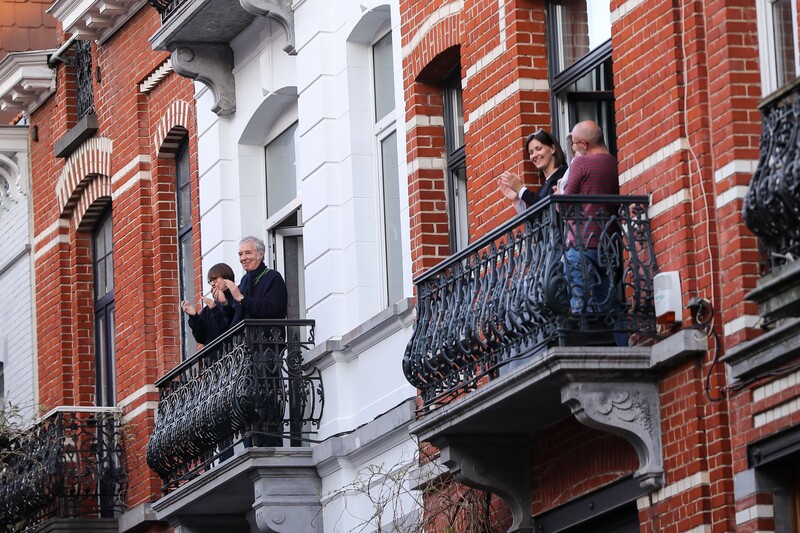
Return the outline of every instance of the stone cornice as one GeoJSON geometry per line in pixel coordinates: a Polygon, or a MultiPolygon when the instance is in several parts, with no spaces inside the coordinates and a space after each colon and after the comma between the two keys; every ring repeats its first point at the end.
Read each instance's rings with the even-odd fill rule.
{"type": "Polygon", "coordinates": [[[145,0],[56,0],[47,12],[63,23],[64,31],[73,35],[82,40],[96,40],[101,43],[106,40],[141,8],[146,4],[145,0]]]}
{"type": "Polygon", "coordinates": [[[23,111],[29,114],[55,92],[55,72],[47,64],[47,57],[55,50],[45,50],[43,51],[12,52],[0,61],[0,109],[23,111]]]}

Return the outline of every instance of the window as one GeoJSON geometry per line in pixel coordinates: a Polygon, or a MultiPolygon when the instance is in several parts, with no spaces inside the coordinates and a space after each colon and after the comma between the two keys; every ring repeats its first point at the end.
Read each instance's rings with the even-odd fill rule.
{"type": "Polygon", "coordinates": [[[115,337],[113,248],[112,233],[112,221],[111,214],[107,213],[100,221],[93,235],[94,302],[95,322],[96,393],[95,402],[97,406],[113,406],[116,402],[115,379],[115,337]]]}
{"type": "Polygon", "coordinates": [[[265,146],[265,158],[267,193],[267,243],[269,248],[265,261],[267,265],[279,271],[286,281],[288,293],[287,317],[291,319],[305,318],[305,299],[302,217],[297,196],[296,154],[295,150],[297,126],[295,122],[265,146]]]}
{"type": "MultiPolygon", "coordinates": [[[[194,303],[194,266],[192,246],[192,235],[190,175],[188,143],[185,139],[177,152],[175,163],[177,203],[179,278],[179,293],[180,300],[187,300],[194,303]]],[[[194,340],[189,327],[187,314],[181,312],[181,342],[182,356],[184,360],[194,353],[194,340]]]]}
{"type": "Polygon", "coordinates": [[[616,139],[611,51],[611,41],[610,0],[604,0],[564,0],[549,4],[548,21],[551,83],[552,89],[553,129],[562,146],[566,146],[566,136],[577,121],[594,120],[602,127],[609,151],[616,156],[616,139]]]}
{"type": "Polygon", "coordinates": [[[387,299],[385,304],[391,305],[403,298],[400,183],[395,111],[394,68],[393,60],[392,35],[388,33],[373,44],[372,53],[375,132],[378,147],[380,181],[379,179],[378,212],[382,214],[379,221],[379,233],[383,244],[380,250],[383,267],[383,293],[387,299]]]}
{"type": "Polygon", "coordinates": [[[757,5],[757,11],[759,42],[759,49],[761,68],[762,92],[765,96],[797,78],[798,71],[797,22],[798,15],[796,2],[789,0],[758,0],[757,5]]]}
{"type": "Polygon", "coordinates": [[[451,253],[455,253],[469,245],[469,235],[467,211],[468,202],[463,109],[462,89],[461,84],[461,69],[459,65],[444,81],[443,91],[445,142],[447,153],[447,170],[448,178],[447,182],[448,204],[450,223],[450,241],[451,253]]]}
{"type": "Polygon", "coordinates": [[[297,129],[297,121],[280,134],[266,146],[267,206],[268,217],[272,217],[293,200],[297,195],[297,191],[295,159],[295,137],[297,129]]]}
{"type": "Polygon", "coordinates": [[[800,427],[792,426],[748,445],[747,454],[748,466],[755,471],[756,491],[771,494],[773,499],[774,533],[800,533],[800,427]]]}

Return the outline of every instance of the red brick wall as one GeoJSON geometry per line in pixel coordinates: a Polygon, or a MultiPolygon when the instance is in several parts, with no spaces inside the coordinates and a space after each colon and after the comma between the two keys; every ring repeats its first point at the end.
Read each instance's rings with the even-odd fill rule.
{"type": "MultiPolygon", "coordinates": [[[[758,159],[760,83],[754,2],[684,0],[679,2],[611,2],[617,141],[623,194],[646,194],[658,211],[651,222],[660,271],[679,270],[684,295],[708,298],[716,312],[712,325],[719,338],[709,337],[709,351],[663,372],[660,380],[662,433],[667,486],[700,475],[709,482],[660,500],[640,515],[643,531],[683,531],[708,523],[714,531],[734,531],[733,473],[741,469],[741,450],[734,469],[731,440],[748,422],[731,422],[731,404],[721,395],[726,384],[723,365],[718,359],[730,348],[760,333],[749,326],[758,309],[744,299],[759,277],[756,241],[741,221],[742,189],[750,182],[749,164],[758,159]],[[711,389],[706,395],[706,375],[711,389]]],[[[419,117],[441,117],[437,56],[448,49],[458,50],[464,87],[470,235],[476,239],[514,214],[495,189],[494,178],[505,169],[524,173],[530,185],[538,180],[522,149],[522,139],[537,127],[550,128],[545,2],[520,0],[504,3],[502,14],[496,1],[464,0],[460,13],[448,2],[407,0],[400,3],[407,108],[408,138],[413,274],[418,275],[447,255],[447,222],[441,118],[433,127],[419,117]],[[442,164],[435,168],[419,168],[422,158],[437,158],[442,164]],[[522,86],[507,97],[497,96],[501,88],[522,86]]],[[[552,495],[575,485],[566,477],[534,489],[550,496],[536,499],[544,511],[552,495]]],[[[577,495],[609,481],[600,466],[577,495]]],[[[575,458],[577,448],[566,447],[562,452],[575,458]]],[[[692,324],[688,309],[683,323],[692,324]]]]}
{"type": "MultiPolygon", "coordinates": [[[[178,257],[174,160],[154,145],[158,128],[175,101],[195,102],[192,82],[171,73],[149,92],[141,93],[138,85],[165,61],[167,54],[153,51],[147,39],[161,26],[157,12],[145,5],[118,33],[101,45],[93,45],[93,67],[99,70],[99,81],[95,79],[94,94],[99,130],[95,136],[112,140],[111,169],[113,203],[106,197],[96,201],[111,203],[114,240],[117,399],[124,407],[129,484],[126,505],[132,506],[159,498],[160,482],[145,464],[145,448],[154,424],[153,405],[159,400],[152,384],[180,360],[180,344],[178,298],[178,257]]],[[[54,145],[75,122],[74,85],[69,67],[58,67],[58,92],[32,115],[31,124],[39,129],[39,142],[31,145],[33,188],[40,399],[48,409],[59,405],[92,405],[94,393],[94,357],[93,282],[91,236],[92,222],[76,229],[73,216],[60,217],[55,196],[56,183],[67,161],[54,158],[54,145]],[[59,223],[63,225],[55,233],[48,229],[59,223]],[[53,243],[57,234],[63,242],[53,243]]],[[[200,264],[195,117],[191,115],[186,123],[175,125],[189,133],[193,186],[193,212],[196,265],[200,264]]],[[[195,282],[201,280],[198,267],[195,282]]]]}
{"type": "Polygon", "coordinates": [[[620,437],[581,425],[574,418],[570,417],[546,429],[534,441],[531,448],[532,478],[532,494],[533,516],[541,514],[595,489],[629,475],[639,468],[639,462],[634,448],[620,437]]]}

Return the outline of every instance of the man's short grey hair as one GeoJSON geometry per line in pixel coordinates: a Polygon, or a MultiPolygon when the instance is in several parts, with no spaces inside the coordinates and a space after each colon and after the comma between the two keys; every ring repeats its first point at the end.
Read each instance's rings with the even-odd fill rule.
{"type": "Polygon", "coordinates": [[[254,245],[256,251],[262,254],[265,254],[266,248],[265,244],[263,240],[254,236],[247,236],[242,238],[239,242],[239,246],[252,242],[254,245]]]}

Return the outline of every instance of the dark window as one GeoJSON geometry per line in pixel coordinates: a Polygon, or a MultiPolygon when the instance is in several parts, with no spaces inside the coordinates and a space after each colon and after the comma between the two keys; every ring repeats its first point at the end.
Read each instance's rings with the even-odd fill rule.
{"type": "Polygon", "coordinates": [[[748,446],[748,465],[755,469],[758,492],[771,492],[773,497],[773,513],[775,522],[774,533],[800,533],[800,427],[794,426],[763,439],[748,446]]]}
{"type": "MultiPolygon", "coordinates": [[[[192,244],[191,195],[191,189],[188,142],[184,140],[176,155],[176,170],[178,234],[179,252],[179,285],[180,299],[194,303],[194,266],[192,244]]],[[[182,356],[185,360],[194,353],[194,341],[188,325],[188,315],[182,312],[181,331],[182,356]]]]}
{"type": "Polygon", "coordinates": [[[566,147],[566,136],[577,122],[585,120],[594,120],[602,127],[609,152],[617,155],[611,50],[610,0],[564,0],[550,3],[548,12],[549,58],[551,83],[552,127],[562,145],[566,147]]]}
{"type": "Polygon", "coordinates": [[[467,194],[467,182],[462,91],[461,78],[461,69],[459,65],[445,80],[443,86],[444,121],[448,180],[447,187],[450,224],[450,238],[451,254],[466,247],[469,242],[469,236],[467,210],[468,203],[467,194]]]}
{"type": "Polygon", "coordinates": [[[639,533],[639,518],[636,499],[647,493],[633,477],[627,477],[572,500],[556,508],[534,517],[538,532],[545,533],[639,533]]]}
{"type": "Polygon", "coordinates": [[[113,250],[112,231],[112,218],[109,212],[99,222],[93,235],[94,299],[95,324],[96,392],[95,404],[99,406],[113,406],[116,402],[115,379],[115,328],[113,250]]]}

